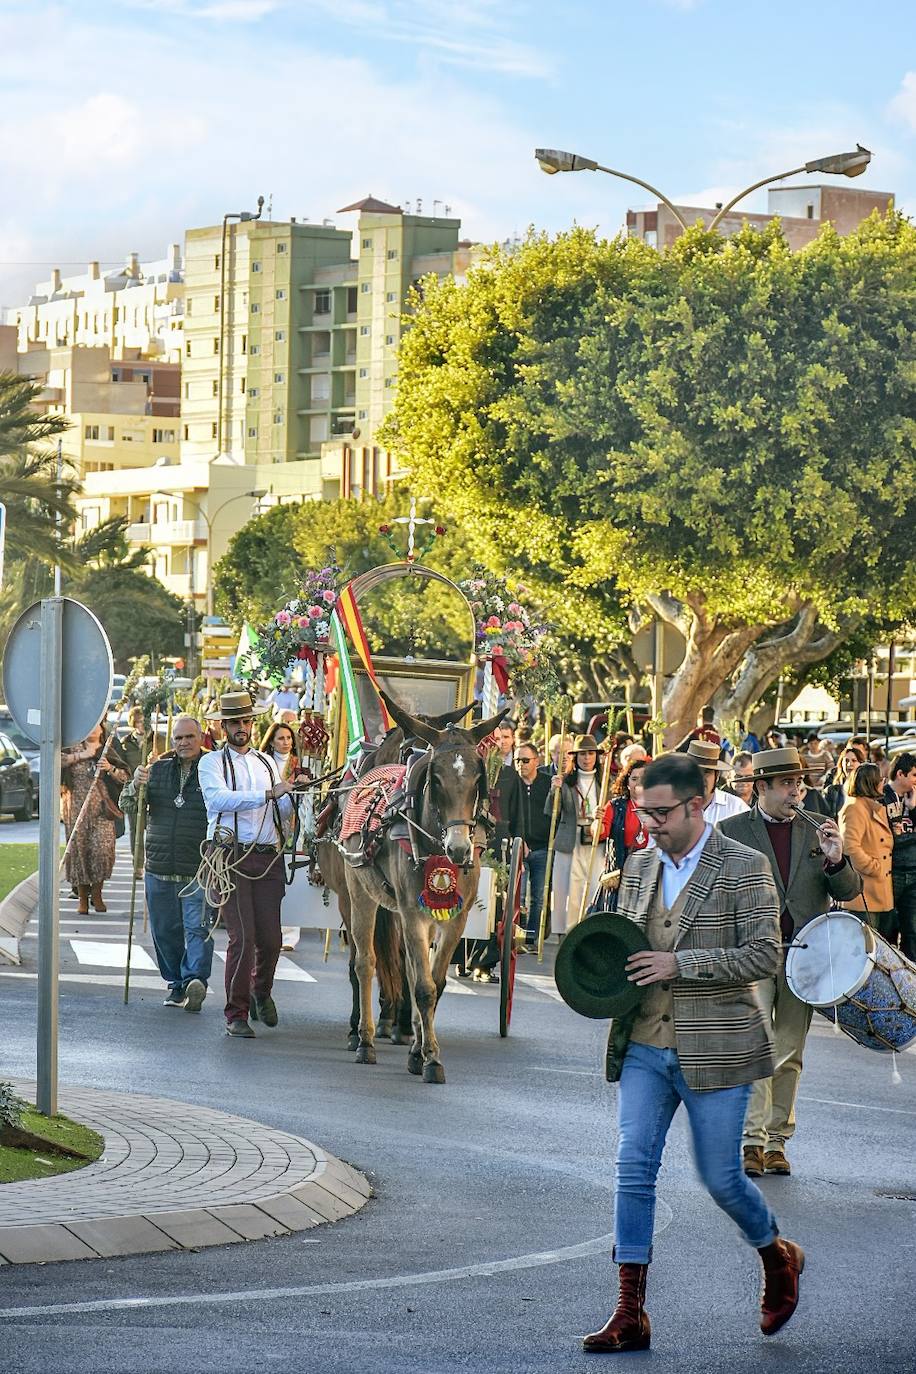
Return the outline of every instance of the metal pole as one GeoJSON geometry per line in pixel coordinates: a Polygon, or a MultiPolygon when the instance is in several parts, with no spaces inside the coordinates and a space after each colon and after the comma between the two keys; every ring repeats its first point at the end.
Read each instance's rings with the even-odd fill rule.
{"type": "Polygon", "coordinates": [[[4,570],[7,511],[5,503],[0,502],[0,588],[2,590],[4,570]]]}
{"type": "MultiPolygon", "coordinates": [[[[540,917],[538,944],[538,962],[542,964],[550,901],[556,833],[561,802],[561,793],[558,787],[553,795],[544,884],[544,892],[540,917]]],[[[566,721],[562,720],[561,727],[557,771],[557,775],[562,777],[565,761],[566,721]]],[[[546,763],[549,768],[549,756],[546,763]]]]}
{"type": "Polygon", "coordinates": [[[874,658],[869,658],[867,666],[866,693],[866,723],[865,727],[866,743],[870,743],[871,731],[871,720],[874,708],[875,664],[874,658]]]}
{"type": "MultiPolygon", "coordinates": [[[[662,620],[657,617],[654,622],[653,638],[652,685],[652,714],[655,721],[660,721],[663,707],[664,677],[663,669],[664,663],[664,626],[662,620]]],[[[654,736],[654,745],[653,754],[657,755],[664,750],[664,733],[659,733],[654,736]]]]}
{"type": "Polygon", "coordinates": [[[889,644],[886,702],[885,717],[885,739],[884,746],[886,752],[888,747],[890,738],[890,715],[892,704],[892,687],[895,668],[895,655],[896,647],[893,637],[889,644]]]}
{"type": "Polygon", "coordinates": [[[61,746],[61,662],[63,599],[56,597],[41,601],[40,696],[40,769],[38,975],[37,1060],[37,1109],[49,1118],[57,1113],[58,1060],[59,908],[60,788],[61,746]]]}
{"type": "MultiPolygon", "coordinates": [[[[123,999],[125,1006],[129,999],[129,985],[136,903],[137,873],[143,851],[145,824],[146,794],[146,784],[141,784],[137,793],[137,808],[134,832],[134,845],[132,857],[132,881],[130,897],[125,978],[123,999]]],[[[144,731],[141,749],[141,767],[147,764],[147,734],[144,722],[144,731]]],[[[144,899],[144,931],[146,927],[146,908],[144,899]]]]}

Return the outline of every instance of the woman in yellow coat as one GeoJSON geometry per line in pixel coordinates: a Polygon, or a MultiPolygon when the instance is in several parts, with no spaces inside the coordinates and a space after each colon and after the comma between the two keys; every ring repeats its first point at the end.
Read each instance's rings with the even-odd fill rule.
{"type": "Polygon", "coordinates": [[[840,812],[838,820],[845,854],[863,879],[863,895],[844,904],[853,910],[867,910],[866,919],[886,939],[896,945],[898,934],[891,873],[893,844],[893,835],[883,797],[883,781],[877,764],[865,763],[855,769],[848,781],[849,798],[840,812]]]}

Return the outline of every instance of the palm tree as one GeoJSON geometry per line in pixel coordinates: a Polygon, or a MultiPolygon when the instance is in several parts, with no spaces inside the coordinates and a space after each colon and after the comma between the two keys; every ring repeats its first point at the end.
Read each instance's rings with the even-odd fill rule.
{"type": "Polygon", "coordinates": [[[8,566],[34,559],[47,565],[71,562],[72,556],[63,546],[61,534],[67,534],[75,518],[73,498],[79,484],[72,474],[57,480],[55,450],[42,446],[62,434],[69,425],[65,417],[39,414],[33,408],[41,389],[30,381],[11,374],[0,374],[0,502],[5,503],[7,514],[6,556],[8,566]]]}

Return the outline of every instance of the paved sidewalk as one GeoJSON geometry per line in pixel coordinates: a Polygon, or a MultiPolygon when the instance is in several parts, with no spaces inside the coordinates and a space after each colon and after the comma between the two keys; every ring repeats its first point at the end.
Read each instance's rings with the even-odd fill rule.
{"type": "MultiPolygon", "coordinates": [[[[82,1169],[47,1179],[0,1185],[0,1264],[59,1261],[205,1247],[289,1234],[349,1216],[362,1207],[372,1192],[365,1176],[308,1141],[234,1115],[161,1098],[70,1088],[60,1092],[60,1110],[104,1135],[104,1156],[82,1169]]],[[[35,1084],[16,1082],[17,1092],[30,1096],[35,1084]]]]}

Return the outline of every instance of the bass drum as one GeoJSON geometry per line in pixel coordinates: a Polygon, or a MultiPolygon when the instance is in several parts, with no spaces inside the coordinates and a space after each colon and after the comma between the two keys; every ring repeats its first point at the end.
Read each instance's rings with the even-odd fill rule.
{"type": "Polygon", "coordinates": [[[804,926],[786,956],[786,981],[791,991],[861,1045],[878,1052],[901,1051],[916,1040],[916,968],[873,929],[849,911],[833,910],[818,916],[804,926]]]}

